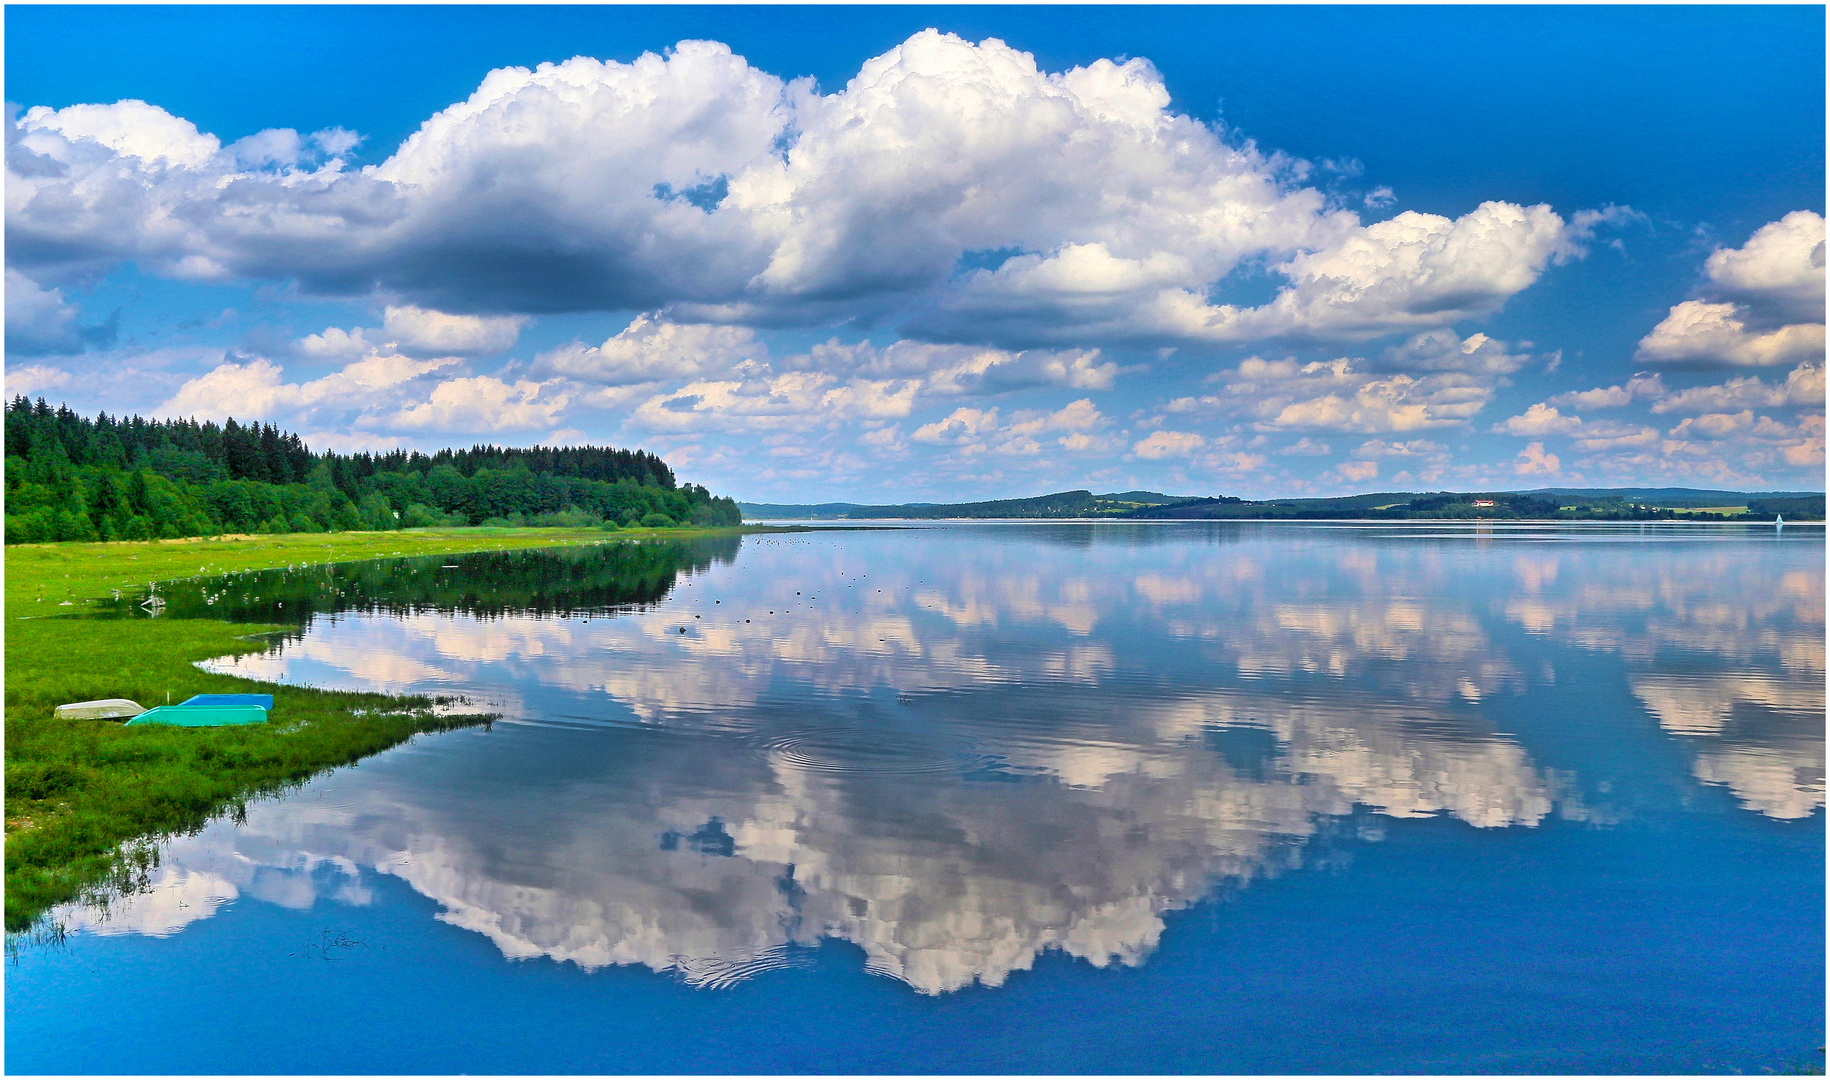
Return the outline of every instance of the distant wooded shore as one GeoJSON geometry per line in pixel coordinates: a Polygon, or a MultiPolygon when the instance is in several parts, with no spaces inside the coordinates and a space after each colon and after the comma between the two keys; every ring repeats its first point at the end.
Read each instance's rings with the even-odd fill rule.
{"type": "Polygon", "coordinates": [[[784,504],[737,502],[745,520],[929,519],[1296,520],[1494,520],[1611,521],[1660,520],[1723,521],[1824,520],[1825,494],[1789,491],[1749,492],[1683,488],[1545,489],[1527,491],[1479,492],[1381,492],[1342,497],[1247,500],[1234,497],[1182,497],[1143,490],[1101,494],[1076,490],[1028,498],[959,503],[858,504],[854,503],[784,504]]]}

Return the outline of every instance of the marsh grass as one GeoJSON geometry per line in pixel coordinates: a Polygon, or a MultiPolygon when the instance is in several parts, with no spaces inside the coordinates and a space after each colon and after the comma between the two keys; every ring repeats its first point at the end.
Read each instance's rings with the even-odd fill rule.
{"type": "Polygon", "coordinates": [[[402,742],[417,733],[474,723],[483,718],[438,716],[430,700],[266,685],[198,670],[193,661],[265,648],[245,627],[199,620],[45,620],[16,622],[9,627],[6,699],[6,928],[20,930],[50,906],[79,897],[86,886],[130,882],[149,856],[133,839],[188,832],[256,797],[402,742]],[[52,709],[61,702],[114,695],[157,704],[205,692],[247,692],[272,691],[276,721],[265,725],[198,729],[52,719],[52,709]]]}
{"type": "MultiPolygon", "coordinates": [[[[195,661],[265,649],[264,635],[289,628],[198,619],[113,619],[57,617],[83,610],[85,601],[157,581],[234,571],[385,557],[628,542],[645,534],[555,529],[430,529],[382,533],[302,534],[240,539],[15,546],[6,548],[5,813],[5,926],[9,933],[27,930],[42,913],[61,902],[90,899],[142,882],[156,863],[156,839],[195,831],[222,813],[238,814],[249,799],[277,793],[329,768],[345,765],[424,733],[484,722],[488,717],[442,715],[430,698],[329,691],[270,684],[198,670],[195,661]],[[186,728],[53,719],[53,709],[63,702],[125,696],[149,707],[200,693],[272,692],[274,722],[246,727],[186,728]]],[[[709,534],[715,530],[666,530],[668,538],[709,534]]]]}

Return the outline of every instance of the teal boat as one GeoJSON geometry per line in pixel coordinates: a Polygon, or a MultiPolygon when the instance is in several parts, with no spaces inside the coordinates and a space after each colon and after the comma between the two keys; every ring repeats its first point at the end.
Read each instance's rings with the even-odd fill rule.
{"type": "Polygon", "coordinates": [[[273,696],[269,694],[197,694],[180,703],[182,707],[208,706],[256,706],[269,711],[273,708],[273,696]]]}
{"type": "Polygon", "coordinates": [[[190,727],[206,727],[259,724],[267,721],[268,711],[257,705],[199,705],[183,704],[155,708],[139,714],[127,722],[126,726],[157,724],[190,727]]]}

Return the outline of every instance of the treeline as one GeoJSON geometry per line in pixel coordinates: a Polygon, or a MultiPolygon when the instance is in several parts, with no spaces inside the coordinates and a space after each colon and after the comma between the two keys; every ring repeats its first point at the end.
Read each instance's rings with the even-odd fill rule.
{"type": "Polygon", "coordinates": [[[1750,515],[1766,518],[1781,516],[1790,516],[1796,519],[1824,520],[1826,508],[1826,498],[1822,495],[1798,497],[1772,497],[1748,500],[1747,508],[1750,515]]]}
{"type": "Polygon", "coordinates": [[[661,458],[646,452],[592,446],[513,448],[479,445],[466,450],[443,449],[431,455],[401,450],[383,454],[312,452],[297,434],[282,433],[272,424],[239,424],[231,417],[221,426],[212,421],[117,418],[101,413],[92,421],[61,405],[53,410],[42,397],[34,403],[19,395],[6,406],[5,456],[33,460],[35,447],[56,440],[71,463],[125,469],[143,465],[162,475],[195,483],[227,479],[283,484],[307,481],[317,465],[329,465],[333,484],[353,499],[360,496],[360,481],[383,472],[415,472],[425,476],[440,466],[450,466],[466,478],[485,468],[500,470],[524,464],[532,473],[673,488],[676,479],[661,458]]]}
{"type": "Polygon", "coordinates": [[[114,418],[102,413],[93,419],[20,396],[8,403],[5,413],[6,543],[135,539],[242,533],[312,532],[454,525],[648,526],[740,524],[736,503],[692,484],[677,485],[671,469],[654,454],[595,446],[527,449],[481,446],[432,454],[400,451],[385,454],[314,452],[297,436],[270,425],[114,418]]]}

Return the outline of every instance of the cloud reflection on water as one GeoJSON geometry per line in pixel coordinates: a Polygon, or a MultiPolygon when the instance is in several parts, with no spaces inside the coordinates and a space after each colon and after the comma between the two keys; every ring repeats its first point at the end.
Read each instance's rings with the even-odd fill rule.
{"type": "MultiPolygon", "coordinates": [[[[684,582],[658,605],[601,619],[419,612],[325,617],[273,652],[218,664],[246,675],[399,691],[462,690],[498,700],[511,719],[487,736],[459,734],[394,753],[166,846],[160,889],[252,895],[264,875],[273,902],[364,901],[366,874],[393,874],[442,906],[441,919],[488,936],[506,956],[669,970],[698,985],[722,985],[795,960],[794,948],[836,938],[859,946],[870,968],[928,994],[1001,983],[1051,948],[1099,965],[1140,963],[1157,946],[1167,913],[1203,899],[1223,880],[1242,883],[1297,867],[1314,836],[1357,810],[1398,819],[1441,814],[1479,828],[1533,827],[1552,815],[1599,821],[1577,778],[1536,764],[1524,741],[1496,729],[1489,707],[1554,685],[1554,669],[1518,660],[1504,635],[1540,636],[1626,664],[1624,679],[1658,725],[1693,751],[1697,779],[1727,785],[1747,809],[1782,819],[1806,816],[1823,801],[1822,561],[1784,570],[1736,552],[1541,544],[1528,551],[1285,531],[1254,542],[1034,544],[1015,536],[886,536],[750,543],[735,565],[684,582]]],[[[172,925],[159,913],[88,920],[91,929],[172,925]]]]}
{"type": "Polygon", "coordinates": [[[1652,717],[1693,755],[1693,776],[1702,783],[1726,786],[1745,808],[1779,819],[1805,818],[1825,802],[1825,632],[1824,581],[1821,561],[1809,568],[1778,569],[1728,546],[1682,560],[1644,561],[1616,559],[1557,588],[1561,560],[1542,555],[1520,556],[1514,562],[1524,595],[1506,601],[1506,615],[1529,631],[1585,649],[1623,656],[1630,688],[1652,717]]]}

